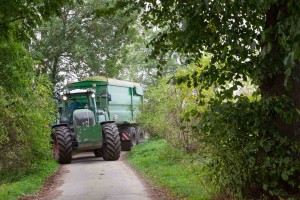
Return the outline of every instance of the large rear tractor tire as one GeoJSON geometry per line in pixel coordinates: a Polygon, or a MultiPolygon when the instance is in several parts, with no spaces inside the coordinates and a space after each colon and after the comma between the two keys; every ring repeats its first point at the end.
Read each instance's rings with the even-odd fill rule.
{"type": "Polygon", "coordinates": [[[68,127],[64,126],[61,126],[56,128],[53,136],[53,153],[56,161],[61,164],[67,164],[71,163],[72,157],[72,140],[71,133],[68,127]]]}
{"type": "Polygon", "coordinates": [[[117,126],[115,124],[111,123],[106,123],[108,124],[103,124],[103,133],[104,137],[103,150],[103,159],[107,161],[114,161],[119,159],[121,151],[121,145],[120,138],[117,126]]]}

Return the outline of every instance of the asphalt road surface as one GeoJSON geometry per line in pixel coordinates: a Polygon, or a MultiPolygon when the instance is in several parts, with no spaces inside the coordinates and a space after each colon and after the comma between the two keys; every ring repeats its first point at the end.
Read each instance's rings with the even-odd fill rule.
{"type": "Polygon", "coordinates": [[[128,166],[122,158],[124,155],[124,151],[119,161],[105,161],[101,158],[96,158],[93,153],[87,152],[85,153],[81,153],[74,156],[71,164],[63,165],[61,170],[61,174],[58,178],[59,185],[58,183],[49,193],[41,198],[45,200],[51,199],[64,200],[151,200],[150,194],[148,194],[146,188],[141,179],[140,180],[134,171],[128,166]]]}

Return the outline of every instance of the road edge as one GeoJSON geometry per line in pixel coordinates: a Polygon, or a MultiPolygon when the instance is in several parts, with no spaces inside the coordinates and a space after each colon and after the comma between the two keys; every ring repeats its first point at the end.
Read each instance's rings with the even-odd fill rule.
{"type": "Polygon", "coordinates": [[[131,169],[141,182],[146,189],[149,198],[150,198],[153,200],[178,200],[178,198],[174,197],[171,193],[171,192],[164,188],[162,188],[154,184],[153,181],[150,180],[145,177],[139,172],[130,164],[126,158],[127,154],[127,152],[121,155],[120,160],[127,166],[131,169]]]}

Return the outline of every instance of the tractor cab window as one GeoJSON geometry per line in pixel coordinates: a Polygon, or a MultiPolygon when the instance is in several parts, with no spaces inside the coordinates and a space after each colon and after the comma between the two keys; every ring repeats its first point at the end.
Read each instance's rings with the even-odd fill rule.
{"type": "Polygon", "coordinates": [[[64,100],[63,113],[62,111],[61,121],[64,122],[68,123],[72,123],[73,119],[73,114],[74,110],[79,109],[89,109],[93,111],[94,107],[93,106],[92,100],[89,94],[71,94],[73,95],[68,95],[64,100]]]}
{"type": "Polygon", "coordinates": [[[83,107],[81,102],[77,101],[78,100],[74,97],[73,99],[72,97],[72,100],[70,104],[69,105],[71,106],[69,106],[71,110],[80,109],[84,108],[83,107]]]}
{"type": "Polygon", "coordinates": [[[81,109],[91,109],[91,108],[93,105],[91,98],[89,94],[82,94],[80,95],[76,94],[78,95],[73,95],[68,98],[66,102],[66,107],[67,107],[72,110],[81,109]]]}

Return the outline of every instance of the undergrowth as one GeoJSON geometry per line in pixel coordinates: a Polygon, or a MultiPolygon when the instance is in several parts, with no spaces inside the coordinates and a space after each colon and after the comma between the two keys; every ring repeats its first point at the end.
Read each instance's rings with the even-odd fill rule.
{"type": "Polygon", "coordinates": [[[2,176],[0,182],[0,200],[14,200],[24,196],[36,193],[40,190],[46,179],[48,177],[58,170],[58,164],[53,160],[47,160],[45,161],[41,161],[32,166],[31,170],[25,171],[22,173],[17,174],[13,174],[9,176],[2,176]]]}
{"type": "Polygon", "coordinates": [[[182,150],[173,148],[167,144],[164,140],[150,140],[133,148],[127,158],[130,164],[138,171],[154,184],[166,189],[172,193],[172,195],[181,199],[212,199],[216,192],[216,188],[209,179],[209,171],[205,167],[205,163],[207,160],[200,158],[194,154],[188,154],[182,150]]]}

